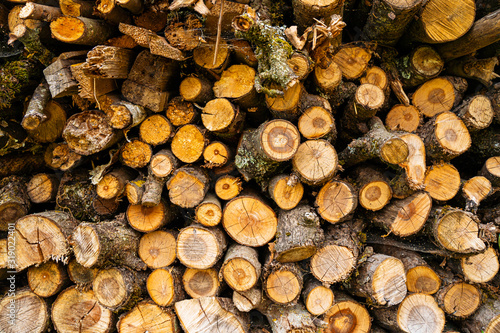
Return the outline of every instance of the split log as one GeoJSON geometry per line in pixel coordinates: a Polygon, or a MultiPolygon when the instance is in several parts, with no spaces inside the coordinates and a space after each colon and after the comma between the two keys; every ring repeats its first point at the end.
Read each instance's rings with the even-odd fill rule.
{"type": "Polygon", "coordinates": [[[282,174],[283,175],[278,175],[272,178],[269,183],[268,190],[270,196],[279,207],[284,210],[289,210],[295,208],[299,203],[302,199],[304,192],[304,188],[302,184],[296,177],[292,175],[290,176],[282,174]]]}
{"type": "Polygon", "coordinates": [[[51,316],[55,329],[62,332],[75,333],[85,330],[97,333],[106,333],[112,331],[114,318],[111,311],[100,305],[92,290],[84,291],[77,290],[75,286],[71,286],[60,293],[52,305],[52,311],[51,316]]]}
{"type": "Polygon", "coordinates": [[[382,122],[378,117],[372,117],[369,122],[370,131],[364,136],[351,142],[346,149],[339,154],[339,164],[345,168],[365,161],[377,157],[384,162],[390,164],[398,164],[404,162],[408,156],[409,152],[407,144],[393,133],[387,131],[382,122]]]}
{"type": "MultiPolygon", "coordinates": [[[[83,99],[87,99],[93,102],[97,103],[102,96],[107,94],[117,89],[117,84],[114,79],[110,79],[92,78],[85,74],[83,70],[84,62],[70,65],[70,68],[72,75],[79,84],[79,92],[78,97],[73,97],[76,98],[83,99]]],[[[81,101],[78,103],[85,105],[84,107],[80,106],[81,109],[87,111],[89,107],[89,101],[81,101]]]]}
{"type": "Polygon", "coordinates": [[[415,132],[420,125],[422,121],[422,117],[420,113],[416,107],[412,105],[407,106],[400,104],[394,105],[387,115],[385,122],[387,128],[391,131],[396,131],[415,132]]]}
{"type": "Polygon", "coordinates": [[[338,157],[335,149],[328,141],[321,139],[316,140],[309,140],[301,144],[298,147],[297,151],[292,160],[293,169],[299,177],[303,183],[313,186],[321,185],[327,182],[334,177],[335,173],[338,169],[338,157]]]}
{"type": "MultiPolygon", "coordinates": [[[[225,98],[216,98],[209,101],[203,109],[201,117],[204,127],[218,136],[229,139],[234,137],[241,132],[243,123],[245,118],[245,113],[241,111],[225,98]]],[[[215,94],[218,95],[225,95],[223,94],[215,94]]]]}
{"type": "Polygon", "coordinates": [[[350,290],[356,295],[365,297],[375,304],[381,306],[389,307],[401,303],[407,294],[406,280],[406,276],[403,263],[398,259],[394,257],[381,254],[373,254],[357,267],[358,272],[357,276],[350,283],[350,290]]]}
{"type": "Polygon", "coordinates": [[[327,221],[333,224],[343,221],[351,217],[358,205],[358,196],[353,186],[348,182],[337,180],[332,180],[324,185],[320,190],[316,198],[315,204],[321,217],[327,221]]]}
{"type": "Polygon", "coordinates": [[[240,194],[243,189],[242,186],[242,182],[240,178],[230,175],[223,175],[216,180],[215,187],[215,192],[218,197],[223,200],[230,200],[234,198],[240,194]]]}
{"type": "Polygon", "coordinates": [[[88,268],[95,267],[102,267],[108,263],[119,265],[124,265],[137,270],[142,270],[146,269],[146,264],[137,256],[137,252],[139,245],[140,234],[127,226],[123,220],[117,220],[95,223],[82,223],[74,230],[70,240],[77,262],[83,266],[88,268]],[[120,238],[115,236],[120,234],[120,238]]]}
{"type": "Polygon", "coordinates": [[[370,330],[371,326],[371,320],[370,315],[364,306],[345,294],[335,291],[334,296],[335,302],[331,308],[324,314],[323,321],[327,322],[327,327],[324,331],[328,333],[341,332],[353,333],[356,332],[374,332],[374,329],[370,330]]]}
{"type": "Polygon", "coordinates": [[[66,125],[62,134],[70,149],[79,154],[84,156],[91,155],[108,148],[114,144],[120,139],[120,135],[111,128],[104,113],[100,111],[95,110],[93,111],[87,111],[73,115],[67,120],[66,125]]]}
{"type": "Polygon", "coordinates": [[[185,293],[182,287],[182,269],[178,267],[169,267],[165,268],[159,268],[154,270],[147,278],[146,287],[149,295],[156,304],[162,307],[170,306],[177,302],[184,300],[186,297],[185,293]]]}
{"type": "Polygon", "coordinates": [[[200,168],[185,166],[175,170],[166,184],[169,194],[170,201],[174,204],[183,208],[193,208],[200,204],[208,191],[208,187],[209,180],[207,176],[200,168]]]}
{"type": "Polygon", "coordinates": [[[172,99],[167,106],[166,111],[166,115],[168,119],[169,119],[173,126],[182,126],[191,123],[193,123],[197,120],[199,113],[191,102],[185,101],[179,96],[172,99]]]}
{"type": "Polygon", "coordinates": [[[27,272],[28,284],[33,292],[40,297],[50,297],[55,295],[61,291],[65,285],[69,282],[66,270],[61,263],[59,263],[52,261],[48,261],[37,266],[30,267],[27,272]]]}
{"type": "Polygon", "coordinates": [[[143,235],[140,240],[138,250],[138,254],[142,261],[150,268],[155,269],[170,266],[176,260],[176,240],[177,232],[166,230],[159,230],[150,232],[143,235]]]}
{"type": "Polygon", "coordinates": [[[426,123],[419,128],[419,133],[425,145],[426,156],[431,159],[438,160],[450,160],[460,155],[470,148],[471,144],[471,138],[468,130],[465,124],[454,113],[445,111],[438,114],[433,117],[426,123]]]}
{"type": "Polygon", "coordinates": [[[55,200],[59,184],[59,178],[54,174],[42,173],[33,175],[27,185],[27,192],[30,199],[33,203],[41,203],[50,202],[55,200]]]}
{"type": "Polygon", "coordinates": [[[266,294],[272,302],[282,305],[295,305],[299,299],[303,284],[303,278],[298,265],[294,263],[281,263],[273,261],[264,267],[263,282],[263,288],[266,294]]]}
{"type": "Polygon", "coordinates": [[[67,43],[85,45],[96,45],[104,43],[109,38],[110,38],[113,32],[113,28],[104,21],[82,17],[76,17],[62,16],[51,22],[50,26],[52,35],[59,41],[67,43]]]}
{"type": "Polygon", "coordinates": [[[290,122],[285,120],[276,119],[264,123],[255,130],[248,130],[244,132],[238,145],[237,154],[235,158],[235,165],[246,181],[248,181],[254,178],[262,185],[270,174],[276,171],[280,164],[279,163],[289,160],[297,154],[300,141],[300,134],[296,127],[290,122]]]}
{"type": "Polygon", "coordinates": [[[424,187],[426,164],[425,146],[422,140],[418,135],[408,133],[405,133],[398,135],[407,145],[409,149],[409,153],[406,160],[398,165],[403,168],[405,172],[405,181],[411,189],[418,190],[423,189],[424,187]]]}
{"type": "Polygon", "coordinates": [[[419,87],[412,96],[412,103],[425,117],[432,117],[443,111],[449,111],[460,103],[463,94],[466,90],[468,85],[466,79],[455,77],[439,77],[426,82],[419,87]]]}
{"type": "Polygon", "coordinates": [[[466,181],[462,181],[462,187],[461,191],[462,197],[465,201],[465,210],[475,212],[480,203],[487,197],[491,194],[492,190],[492,185],[490,181],[486,177],[480,176],[476,176],[466,181]]]}
{"type": "Polygon", "coordinates": [[[210,227],[218,225],[221,221],[222,217],[222,206],[220,201],[218,200],[216,195],[212,194],[207,194],[203,201],[196,207],[195,212],[195,216],[197,221],[204,226],[210,227]]]}
{"type": "Polygon", "coordinates": [[[326,231],[325,240],[322,246],[318,248],[317,252],[313,256],[310,261],[310,270],[314,277],[324,284],[329,285],[347,279],[356,267],[356,263],[360,252],[358,241],[358,237],[356,233],[353,229],[351,223],[347,222],[346,223],[338,224],[334,226],[329,226],[326,231]]]}
{"type": "Polygon", "coordinates": [[[446,0],[433,0],[425,3],[418,19],[413,22],[409,29],[409,33],[412,38],[418,41],[426,43],[442,43],[455,40],[464,35],[470,29],[474,22],[475,14],[475,6],[474,1],[464,1],[460,3],[451,2],[446,0]]]}
{"type": "Polygon", "coordinates": [[[180,302],[175,303],[174,308],[178,317],[182,327],[186,333],[211,332],[217,330],[222,333],[247,333],[249,329],[249,321],[247,316],[236,309],[229,298],[204,297],[202,298],[185,300],[180,302]]]}
{"type": "Polygon", "coordinates": [[[207,269],[215,265],[222,256],[223,255],[227,245],[225,234],[219,229],[215,227],[208,228],[200,225],[195,224],[188,227],[181,229],[177,238],[176,251],[177,257],[182,264],[187,267],[197,269],[207,269]]]}
{"type": "Polygon", "coordinates": [[[233,291],[233,295],[232,300],[235,306],[239,311],[244,312],[249,312],[254,309],[255,309],[261,304],[263,299],[262,290],[259,284],[259,286],[250,289],[246,291],[233,291]]]}
{"type": "Polygon", "coordinates": [[[183,284],[184,289],[187,294],[194,299],[205,297],[213,297],[218,295],[221,288],[221,285],[218,278],[218,273],[217,269],[213,268],[205,269],[200,269],[186,268],[182,278],[183,284]]]}
{"type": "Polygon", "coordinates": [[[376,319],[380,325],[394,332],[408,332],[417,331],[422,328],[427,332],[438,333],[443,331],[445,324],[445,317],[444,313],[440,308],[432,296],[425,294],[415,293],[407,296],[398,307],[394,306],[386,309],[380,309],[375,312],[376,319]]]}
{"type": "Polygon", "coordinates": [[[67,262],[71,252],[67,239],[73,232],[77,225],[77,221],[70,215],[61,211],[47,211],[25,216],[17,220],[14,235],[16,243],[15,251],[16,263],[16,269],[20,271],[30,266],[43,263],[51,259],[57,261],[67,262]]]}
{"type": "Polygon", "coordinates": [[[143,300],[128,312],[120,316],[117,326],[118,331],[122,333],[133,333],[141,330],[153,333],[154,332],[177,333],[181,332],[178,321],[172,309],[160,307],[150,300],[143,300]]]}
{"type": "Polygon", "coordinates": [[[457,169],[452,164],[446,163],[441,163],[428,167],[426,172],[424,181],[425,189],[433,199],[439,202],[447,201],[453,198],[458,192],[460,188],[460,175],[457,169]]]}
{"type": "Polygon", "coordinates": [[[157,177],[162,178],[169,176],[179,165],[178,161],[175,157],[170,150],[162,149],[151,157],[150,163],[148,168],[153,175],[157,177]]]}
{"type": "Polygon", "coordinates": [[[202,77],[192,76],[188,76],[180,82],[179,90],[180,96],[182,96],[185,101],[199,103],[205,103],[213,99],[214,96],[212,84],[211,82],[202,77]]]}
{"type": "Polygon", "coordinates": [[[322,243],[324,238],[323,231],[320,227],[320,223],[319,218],[314,209],[307,205],[301,205],[289,211],[280,211],[278,222],[276,237],[274,244],[275,259],[280,262],[284,263],[289,262],[296,262],[304,260],[310,257],[316,253],[317,249],[322,243]]]}
{"type": "Polygon", "coordinates": [[[474,23],[469,31],[460,38],[459,38],[454,41],[437,46],[437,50],[440,54],[442,58],[446,61],[470,54],[477,50],[494,43],[500,39],[500,22],[499,24],[500,9],[497,9],[474,23]]]}
{"type": "Polygon", "coordinates": [[[223,211],[223,217],[222,224],[225,230],[230,237],[239,244],[254,247],[265,245],[276,235],[278,221],[275,213],[272,208],[267,205],[262,199],[254,195],[240,195],[227,203],[223,211]]]}
{"type": "Polygon", "coordinates": [[[70,65],[80,63],[85,60],[87,51],[75,51],[63,53],[55,61],[43,70],[44,75],[49,87],[52,98],[57,98],[76,94],[78,91],[78,83],[71,73],[70,65]]]}
{"type": "Polygon", "coordinates": [[[111,46],[98,45],[87,53],[87,60],[83,67],[84,73],[90,77],[101,78],[126,79],[132,64],[133,56],[133,51],[128,49],[111,46]]]}
{"type": "Polygon", "coordinates": [[[372,217],[372,222],[383,228],[386,231],[400,237],[405,237],[414,235],[422,229],[431,211],[432,205],[432,198],[425,192],[416,192],[416,193],[402,200],[393,201],[377,214],[372,217]]]}
{"type": "Polygon", "coordinates": [[[463,322],[464,327],[470,332],[477,332],[492,333],[500,327],[500,301],[496,300],[492,298],[488,298],[471,317],[471,318],[463,322]]]}
{"type": "Polygon", "coordinates": [[[435,207],[431,213],[430,220],[428,224],[429,228],[429,233],[431,233],[437,245],[445,249],[455,253],[471,254],[481,252],[485,250],[486,246],[483,241],[479,237],[479,221],[477,217],[471,213],[455,208],[451,208],[435,207]]]}
{"type": "Polygon", "coordinates": [[[46,332],[49,326],[50,320],[48,306],[45,300],[35,294],[27,288],[24,288],[12,293],[8,293],[0,302],[0,325],[5,332],[14,333],[28,332],[39,333],[46,332]]]}
{"type": "Polygon", "coordinates": [[[92,284],[92,289],[96,298],[100,305],[112,311],[129,308],[135,305],[142,295],[144,287],[145,273],[135,271],[127,267],[111,267],[99,271],[92,284]]]}
{"type": "Polygon", "coordinates": [[[11,176],[1,179],[0,184],[0,231],[8,231],[9,225],[15,222],[20,218],[24,216],[29,212],[31,205],[27,188],[27,178],[16,176],[11,176]]]}
{"type": "Polygon", "coordinates": [[[203,152],[203,156],[205,163],[204,167],[208,168],[221,167],[234,158],[232,150],[228,146],[222,142],[218,141],[213,141],[206,146],[203,152]]]}
{"type": "Polygon", "coordinates": [[[250,247],[234,244],[227,249],[221,269],[219,274],[229,286],[229,287],[235,291],[240,292],[249,290],[255,286],[260,279],[261,271],[261,265],[258,259],[258,254],[256,250],[250,247]]]}
{"type": "Polygon", "coordinates": [[[70,261],[67,267],[68,275],[70,280],[75,284],[78,289],[84,290],[90,288],[93,282],[99,271],[99,268],[88,268],[81,265],[77,262],[75,258],[70,260],[70,261]]]}

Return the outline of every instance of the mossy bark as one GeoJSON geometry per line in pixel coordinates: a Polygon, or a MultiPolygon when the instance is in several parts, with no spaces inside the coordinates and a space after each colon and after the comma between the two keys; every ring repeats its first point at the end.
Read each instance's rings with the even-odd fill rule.
{"type": "Polygon", "coordinates": [[[2,88],[0,91],[0,110],[9,108],[14,101],[20,98],[22,93],[24,93],[37,82],[41,76],[41,69],[35,60],[22,59],[24,60],[17,60],[5,63],[4,65],[0,67],[0,85],[2,88]]]}

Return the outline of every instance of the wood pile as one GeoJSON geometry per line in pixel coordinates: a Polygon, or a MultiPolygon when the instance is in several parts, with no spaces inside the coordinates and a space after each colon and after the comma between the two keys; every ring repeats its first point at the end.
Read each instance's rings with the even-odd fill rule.
{"type": "Polygon", "coordinates": [[[500,54],[500,4],[494,0],[250,0],[197,0],[11,0],[0,4],[0,272],[0,333],[78,332],[295,333],[439,332],[500,333],[500,285],[498,243],[500,221],[500,84],[496,70],[500,54]]]}

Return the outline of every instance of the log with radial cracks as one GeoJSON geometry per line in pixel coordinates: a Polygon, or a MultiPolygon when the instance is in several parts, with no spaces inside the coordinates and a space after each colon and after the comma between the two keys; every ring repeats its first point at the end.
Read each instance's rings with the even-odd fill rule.
{"type": "Polygon", "coordinates": [[[338,180],[332,180],[324,185],[317,194],[315,203],[317,207],[318,212],[323,219],[333,224],[343,221],[351,217],[358,205],[358,196],[356,191],[350,183],[338,180]]]}
{"type": "Polygon", "coordinates": [[[304,304],[306,308],[312,315],[317,316],[321,315],[330,309],[333,305],[335,300],[333,290],[324,286],[317,280],[312,278],[307,280],[305,284],[302,292],[302,296],[304,304]]]}
{"type": "Polygon", "coordinates": [[[301,271],[296,263],[280,263],[276,261],[273,261],[265,265],[263,276],[263,288],[267,296],[274,303],[282,305],[295,305],[299,298],[303,285],[303,280],[301,271]]]}
{"type": "Polygon", "coordinates": [[[18,290],[12,295],[8,295],[0,300],[0,326],[5,332],[14,333],[21,333],[26,332],[41,333],[46,332],[50,322],[49,311],[46,301],[32,292],[29,288],[24,288],[19,290],[18,290]],[[15,304],[13,321],[10,314],[12,310],[8,306],[14,304],[15,304]]]}
{"type": "Polygon", "coordinates": [[[120,316],[117,326],[119,332],[124,333],[151,332],[149,333],[180,333],[181,331],[179,324],[174,312],[171,308],[162,308],[154,303],[153,301],[147,299],[142,301],[129,311],[120,316]]]}
{"type": "Polygon", "coordinates": [[[71,286],[59,294],[52,306],[52,321],[57,331],[72,333],[76,333],[86,331],[98,333],[106,333],[111,331],[114,322],[114,317],[111,311],[100,305],[93,291],[92,290],[84,291],[79,291],[75,286],[71,286]]]}
{"type": "Polygon", "coordinates": [[[30,266],[43,263],[51,259],[57,261],[67,261],[70,254],[70,248],[67,239],[71,234],[77,225],[77,221],[68,214],[60,211],[48,211],[39,213],[28,215],[17,220],[14,236],[16,241],[15,256],[16,254],[16,269],[21,270],[30,266]]]}
{"type": "Polygon", "coordinates": [[[155,269],[148,277],[146,284],[147,291],[152,300],[158,305],[164,307],[170,306],[177,302],[186,298],[186,295],[182,287],[182,268],[178,267],[167,267],[155,269]]]}
{"type": "Polygon", "coordinates": [[[439,202],[449,200],[457,194],[460,188],[460,175],[457,169],[451,163],[441,163],[430,166],[426,171],[424,181],[425,189],[433,199],[439,202]]]}
{"type": "Polygon", "coordinates": [[[176,239],[177,233],[173,231],[161,230],[151,232],[147,233],[142,236],[139,243],[138,254],[141,259],[148,267],[153,269],[170,266],[176,260],[176,239]]]}
{"type": "Polygon", "coordinates": [[[261,271],[261,265],[258,259],[258,252],[253,248],[236,244],[234,244],[228,248],[219,274],[234,291],[246,291],[254,287],[260,279],[261,271]]]}
{"type": "Polygon", "coordinates": [[[168,190],[170,201],[174,204],[183,208],[193,208],[202,202],[205,196],[208,191],[209,179],[203,170],[197,167],[184,166],[175,170],[166,184],[168,190]]]}
{"type": "Polygon", "coordinates": [[[30,199],[33,203],[43,203],[53,201],[55,200],[59,184],[59,179],[55,174],[43,173],[39,173],[34,175],[33,175],[27,185],[27,192],[30,199]]]}
{"type": "Polygon", "coordinates": [[[204,167],[209,168],[219,167],[224,165],[234,158],[233,152],[227,145],[222,142],[218,141],[213,141],[207,145],[203,153],[203,158],[205,162],[204,167]]]}
{"type": "Polygon", "coordinates": [[[338,168],[338,157],[335,148],[328,141],[321,139],[316,140],[309,140],[301,144],[298,148],[296,153],[293,157],[292,164],[295,172],[303,183],[314,186],[322,185],[333,178],[338,168]]]}
{"type": "Polygon", "coordinates": [[[101,267],[110,262],[119,265],[125,265],[137,270],[142,270],[146,268],[146,264],[136,255],[139,246],[140,234],[127,226],[123,220],[116,220],[96,223],[82,223],[74,230],[70,240],[77,262],[83,266],[88,268],[93,267],[101,267]]]}
{"type": "Polygon", "coordinates": [[[30,267],[27,272],[28,284],[33,292],[40,297],[50,297],[55,295],[61,291],[64,286],[68,284],[69,280],[66,270],[62,263],[58,263],[53,261],[48,261],[37,266],[30,267]]]}
{"type": "Polygon", "coordinates": [[[247,315],[238,311],[233,305],[231,300],[227,298],[203,297],[202,298],[185,300],[175,303],[174,308],[181,324],[186,333],[210,332],[217,331],[223,333],[247,333],[249,329],[249,323],[247,315]]]}

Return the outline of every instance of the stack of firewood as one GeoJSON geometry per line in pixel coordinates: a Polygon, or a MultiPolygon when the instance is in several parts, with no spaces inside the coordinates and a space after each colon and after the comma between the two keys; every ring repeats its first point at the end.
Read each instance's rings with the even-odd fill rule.
{"type": "Polygon", "coordinates": [[[253,333],[450,332],[487,333],[500,332],[500,306],[498,242],[500,227],[500,83],[495,69],[500,55],[500,4],[493,0],[292,0],[213,1],[193,0],[11,0],[0,5],[0,130],[0,292],[0,332],[25,333],[122,332],[253,333]]]}

